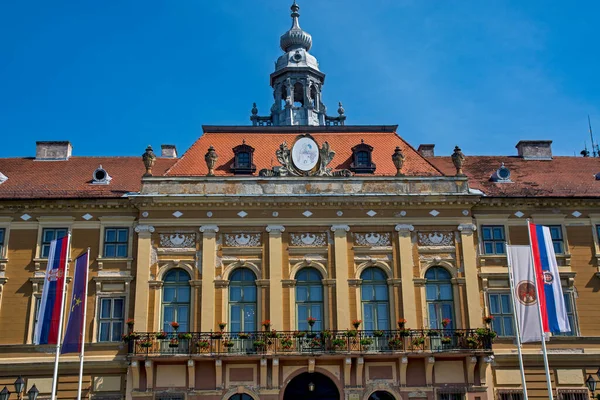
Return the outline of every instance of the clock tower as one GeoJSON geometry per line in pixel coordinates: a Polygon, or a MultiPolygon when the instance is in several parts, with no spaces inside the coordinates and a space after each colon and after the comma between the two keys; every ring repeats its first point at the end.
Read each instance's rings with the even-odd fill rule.
{"type": "Polygon", "coordinates": [[[339,103],[338,116],[334,118],[326,115],[327,110],[322,101],[322,90],[325,78],[325,74],[319,70],[318,60],[308,52],[312,46],[312,36],[299,26],[300,8],[295,0],[291,7],[292,27],[280,37],[280,47],[285,53],[276,60],[275,70],[270,76],[270,83],[273,90],[274,102],[269,116],[259,116],[256,104],[253,105],[251,120],[254,126],[268,125],[280,126],[303,125],[321,126],[326,125],[344,125],[346,117],[341,103],[339,103]]]}

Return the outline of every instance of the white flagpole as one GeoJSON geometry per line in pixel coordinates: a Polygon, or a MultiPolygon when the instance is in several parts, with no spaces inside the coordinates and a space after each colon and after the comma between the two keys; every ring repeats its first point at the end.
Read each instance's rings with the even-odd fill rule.
{"type": "Polygon", "coordinates": [[[60,351],[62,340],[62,332],[64,316],[64,310],[65,306],[67,289],[66,284],[67,284],[68,266],[68,261],[70,253],[70,249],[71,233],[68,233],[67,240],[67,251],[65,263],[65,269],[63,287],[63,296],[60,313],[57,342],[56,347],[55,363],[54,368],[52,390],[51,396],[51,400],[56,400],[56,395],[58,379],[58,370],[60,351]]]}
{"type": "Polygon", "coordinates": [[[542,349],[545,371],[547,381],[548,399],[553,400],[553,396],[552,387],[549,369],[545,339],[545,334],[543,325],[541,309],[541,305],[539,299],[539,295],[541,289],[537,287],[537,274],[535,270],[535,262],[533,252],[533,247],[531,239],[530,222],[527,218],[527,229],[529,237],[530,247],[530,251],[532,263],[532,267],[534,268],[534,284],[536,288],[537,293],[536,294],[538,298],[537,305],[539,320],[541,337],[542,349]]]}
{"type": "Polygon", "coordinates": [[[81,344],[79,374],[78,389],[77,400],[81,400],[82,386],[83,373],[84,353],[85,342],[86,326],[87,304],[89,275],[89,263],[90,249],[88,246],[87,253],[87,258],[85,287],[83,303],[83,325],[81,335],[82,335],[81,344]]]}
{"type": "MultiPolygon", "coordinates": [[[[519,363],[524,397],[523,396],[523,400],[528,400],[527,388],[522,353],[522,345],[520,335],[519,323],[516,314],[516,307],[514,299],[515,295],[514,281],[513,278],[511,258],[509,255],[507,258],[507,263],[509,275],[509,279],[511,292],[510,298],[513,311],[513,322],[515,327],[517,348],[518,352],[519,363]]],[[[508,249],[508,245],[506,242],[504,247],[508,249]]]]}

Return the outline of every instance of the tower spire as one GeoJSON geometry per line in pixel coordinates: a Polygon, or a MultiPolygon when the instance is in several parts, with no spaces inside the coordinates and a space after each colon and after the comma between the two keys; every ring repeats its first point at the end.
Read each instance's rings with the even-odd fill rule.
{"type": "MultiPolygon", "coordinates": [[[[273,90],[274,100],[269,117],[262,117],[252,113],[251,120],[254,125],[343,125],[346,117],[343,113],[336,117],[330,117],[326,115],[326,108],[322,101],[321,93],[325,78],[325,74],[321,72],[316,58],[308,52],[312,47],[312,36],[301,28],[299,23],[300,7],[294,0],[291,8],[292,27],[280,37],[280,46],[284,53],[278,59],[275,65],[275,70],[270,77],[271,86],[273,90]]],[[[253,111],[257,108],[253,107],[253,111]]]]}

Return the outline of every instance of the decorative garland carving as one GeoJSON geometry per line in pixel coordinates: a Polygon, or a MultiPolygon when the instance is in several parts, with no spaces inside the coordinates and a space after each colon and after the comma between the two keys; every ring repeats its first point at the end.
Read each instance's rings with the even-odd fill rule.
{"type": "Polygon", "coordinates": [[[323,232],[319,233],[290,233],[290,246],[306,247],[311,246],[309,247],[327,246],[327,234],[323,232]]]}
{"type": "Polygon", "coordinates": [[[454,236],[453,232],[418,232],[418,246],[454,246],[454,236]]]}
{"type": "Polygon", "coordinates": [[[160,247],[165,248],[195,248],[196,234],[189,234],[175,233],[173,234],[160,234],[160,247]]]}
{"type": "Polygon", "coordinates": [[[369,246],[371,247],[376,246],[380,247],[387,246],[391,246],[391,237],[390,233],[377,233],[372,232],[370,233],[354,233],[354,240],[356,245],[361,246],[369,246]]]}
{"type": "Polygon", "coordinates": [[[224,234],[225,246],[232,247],[257,247],[261,246],[261,233],[240,233],[238,234],[224,234]]]}

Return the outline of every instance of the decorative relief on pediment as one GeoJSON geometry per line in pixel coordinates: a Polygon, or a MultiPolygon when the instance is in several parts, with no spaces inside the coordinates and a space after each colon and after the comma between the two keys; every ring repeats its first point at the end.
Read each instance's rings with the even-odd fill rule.
{"type": "Polygon", "coordinates": [[[261,246],[261,233],[233,233],[231,234],[224,234],[225,246],[232,247],[257,247],[261,246]]]}
{"type": "Polygon", "coordinates": [[[172,249],[177,248],[195,248],[196,239],[196,235],[193,233],[168,233],[162,234],[161,232],[160,237],[160,247],[172,249]]]}
{"type": "Polygon", "coordinates": [[[327,234],[324,232],[317,233],[290,233],[290,246],[307,247],[320,247],[327,246],[327,234]]]}
{"type": "Polygon", "coordinates": [[[360,246],[378,247],[382,247],[391,246],[391,237],[390,233],[380,233],[373,232],[369,233],[353,233],[355,245],[360,246]]]}
{"type": "Polygon", "coordinates": [[[454,246],[454,232],[418,232],[418,246],[454,246]]]}

